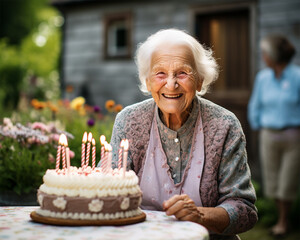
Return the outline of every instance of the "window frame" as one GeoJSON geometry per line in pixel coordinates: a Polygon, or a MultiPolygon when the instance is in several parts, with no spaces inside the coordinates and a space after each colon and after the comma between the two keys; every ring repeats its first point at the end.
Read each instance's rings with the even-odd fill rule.
{"type": "Polygon", "coordinates": [[[131,59],[132,55],[132,32],[133,34],[132,25],[132,13],[130,12],[125,12],[121,13],[115,13],[107,15],[104,18],[104,59],[131,59]],[[109,36],[110,30],[114,27],[116,23],[121,21],[125,21],[124,22],[127,32],[127,36],[126,40],[127,44],[125,51],[125,53],[115,54],[111,54],[109,48],[114,46],[112,46],[108,45],[113,42],[109,40],[109,36]]]}

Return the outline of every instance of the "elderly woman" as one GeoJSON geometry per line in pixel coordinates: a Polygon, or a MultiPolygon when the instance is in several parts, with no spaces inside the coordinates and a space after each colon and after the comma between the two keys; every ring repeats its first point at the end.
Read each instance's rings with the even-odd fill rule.
{"type": "MultiPolygon", "coordinates": [[[[192,221],[203,225],[211,232],[211,239],[239,239],[236,234],[251,229],[257,220],[257,213],[254,203],[256,199],[255,192],[251,183],[250,171],[247,163],[246,142],[240,123],[232,113],[221,107],[199,97],[217,77],[217,66],[211,52],[205,49],[194,38],[182,31],[174,29],[160,31],[151,36],[138,47],[136,59],[142,92],[151,93],[152,98],[125,108],[117,115],[112,134],[111,143],[116,150],[121,140],[125,138],[129,139],[130,146],[128,158],[130,168],[137,173],[143,193],[142,209],[163,210],[168,215],[174,215],[178,220],[192,221]]],[[[114,160],[117,161],[117,152],[114,152],[114,160]]]]}
{"type": "Polygon", "coordinates": [[[263,38],[260,43],[262,54],[266,67],[257,74],[253,91],[248,108],[248,116],[251,127],[255,130],[260,130],[259,134],[260,146],[260,159],[262,163],[263,183],[265,196],[276,200],[276,204],[278,209],[278,221],[271,229],[272,235],[283,235],[287,233],[289,226],[288,220],[289,212],[293,202],[296,200],[299,187],[300,163],[300,67],[291,62],[296,52],[295,48],[287,38],[279,34],[271,34],[263,38]]]}

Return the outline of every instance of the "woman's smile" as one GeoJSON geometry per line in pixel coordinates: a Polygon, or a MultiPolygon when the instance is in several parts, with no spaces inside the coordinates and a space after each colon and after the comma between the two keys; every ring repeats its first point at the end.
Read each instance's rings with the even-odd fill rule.
{"type": "Polygon", "coordinates": [[[164,93],[161,95],[167,99],[171,99],[172,100],[181,98],[183,96],[182,92],[181,94],[168,94],[164,93]]]}

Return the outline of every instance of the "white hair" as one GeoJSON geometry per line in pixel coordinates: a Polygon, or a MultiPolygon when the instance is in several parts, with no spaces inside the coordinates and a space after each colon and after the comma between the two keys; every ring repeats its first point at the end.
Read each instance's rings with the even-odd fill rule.
{"type": "Polygon", "coordinates": [[[203,81],[202,88],[200,92],[196,91],[198,95],[204,95],[207,91],[210,85],[217,79],[218,75],[218,66],[213,56],[212,55],[213,53],[211,49],[206,49],[193,37],[185,32],[181,30],[175,29],[164,29],[166,30],[161,30],[148,37],[146,41],[139,44],[137,49],[136,54],[135,60],[137,65],[140,83],[140,88],[143,93],[149,94],[146,84],[146,80],[150,72],[151,57],[153,53],[160,45],[165,44],[183,44],[188,47],[189,47],[193,54],[195,64],[196,68],[195,70],[198,77],[198,81],[203,81]]]}
{"type": "Polygon", "coordinates": [[[263,53],[267,55],[274,63],[289,63],[292,59],[296,52],[295,48],[289,40],[284,36],[280,34],[270,34],[266,36],[260,41],[260,47],[263,53]]]}

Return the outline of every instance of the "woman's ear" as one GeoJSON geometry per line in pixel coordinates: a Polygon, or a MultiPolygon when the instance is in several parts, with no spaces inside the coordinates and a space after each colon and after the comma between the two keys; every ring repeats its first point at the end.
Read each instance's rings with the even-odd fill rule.
{"type": "Polygon", "coordinates": [[[199,93],[201,91],[203,82],[203,78],[199,78],[197,82],[197,87],[196,89],[199,93]]]}

